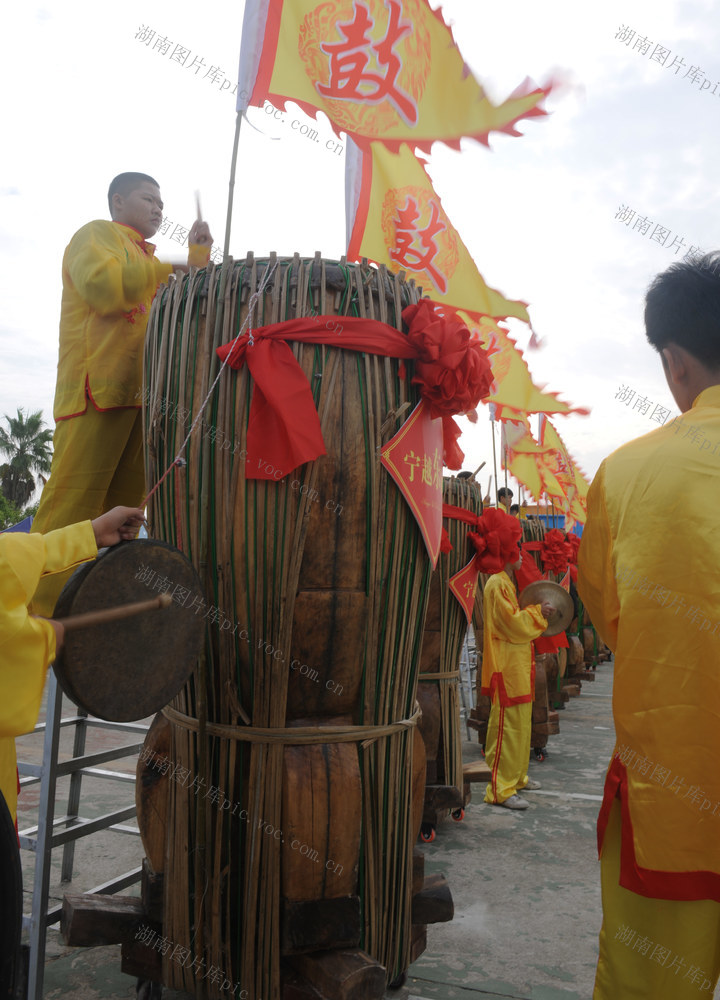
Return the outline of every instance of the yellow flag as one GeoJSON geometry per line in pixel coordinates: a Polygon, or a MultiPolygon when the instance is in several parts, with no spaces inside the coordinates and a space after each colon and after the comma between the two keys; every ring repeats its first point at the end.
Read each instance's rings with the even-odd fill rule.
{"type": "Polygon", "coordinates": [[[570,455],[560,435],[545,415],[540,414],[540,423],[539,442],[543,451],[543,464],[548,473],[560,486],[566,502],[563,506],[577,522],[583,523],[586,519],[586,500],[589,488],[589,482],[570,455]]]}
{"type": "Polygon", "coordinates": [[[526,302],[507,300],[500,292],[486,285],[471,256],[445,212],[423,165],[409,148],[405,147],[395,154],[377,142],[363,152],[349,142],[346,164],[348,227],[349,237],[348,256],[353,261],[365,257],[379,265],[384,264],[396,272],[402,270],[422,288],[424,294],[435,301],[498,318],[515,317],[529,323],[526,302]]]}
{"type": "Polygon", "coordinates": [[[559,399],[555,393],[545,391],[534,384],[522,353],[517,347],[506,329],[489,317],[472,316],[467,310],[459,310],[458,314],[472,332],[479,337],[484,348],[492,351],[490,362],[494,378],[493,388],[487,402],[495,404],[497,417],[501,419],[522,420],[523,414],[539,412],[550,413],[566,413],[574,412],[586,415],[591,411],[581,407],[575,407],[559,399]]]}
{"type": "Polygon", "coordinates": [[[511,475],[527,489],[537,501],[548,491],[547,487],[562,494],[561,486],[553,478],[543,463],[543,449],[532,435],[527,415],[517,413],[514,419],[501,419],[501,449],[502,467],[507,468],[511,475]]]}
{"type": "Polygon", "coordinates": [[[262,106],[266,99],[279,106],[292,99],[313,117],[320,108],[328,117],[336,130],[345,132],[361,145],[377,139],[395,149],[405,141],[426,150],[438,139],[458,148],[460,137],[474,138],[486,144],[491,130],[518,136],[517,121],[548,114],[540,105],[552,87],[539,88],[526,81],[503,103],[495,107],[467,66],[440,11],[433,11],[426,0],[245,0],[237,109],[244,112],[249,104],[262,106]]]}

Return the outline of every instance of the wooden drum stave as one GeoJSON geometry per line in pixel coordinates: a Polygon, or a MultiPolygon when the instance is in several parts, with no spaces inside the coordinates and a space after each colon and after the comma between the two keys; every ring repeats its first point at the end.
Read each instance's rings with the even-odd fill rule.
{"type": "MultiPolygon", "coordinates": [[[[336,947],[364,948],[390,982],[410,964],[412,847],[419,823],[419,807],[411,808],[417,664],[430,579],[430,563],[411,511],[379,463],[379,449],[403,424],[396,411],[420,398],[398,360],[342,349],[338,347],[291,343],[294,354],[312,384],[327,454],[277,482],[246,479],[246,435],[253,381],[247,369],[223,372],[205,416],[189,439],[186,466],[175,468],[150,501],[151,533],[178,546],[189,556],[203,581],[205,606],[188,607],[188,613],[207,615],[206,650],[185,690],[171,703],[172,757],[188,778],[170,782],[164,935],[177,943],[192,942],[192,951],[254,996],[275,1000],[281,995],[280,955],[297,966],[301,953],[336,947]],[[297,744],[307,729],[316,742],[297,744]]],[[[400,329],[402,308],[418,299],[417,289],[382,270],[297,257],[236,262],[223,289],[220,268],[193,273],[155,297],[147,335],[145,420],[148,482],[157,482],[175,457],[219,369],[215,348],[234,339],[266,269],[278,266],[257,304],[253,326],[309,315],[351,315],[378,319],[400,329]]],[[[165,959],[165,985],[195,992],[194,972],[165,959]]],[[[221,986],[203,981],[210,997],[221,997],[221,986]]]]}

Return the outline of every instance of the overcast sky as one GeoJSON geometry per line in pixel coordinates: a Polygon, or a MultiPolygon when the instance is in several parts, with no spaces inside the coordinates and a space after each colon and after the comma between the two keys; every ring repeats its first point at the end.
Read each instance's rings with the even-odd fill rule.
{"type": "MultiPolygon", "coordinates": [[[[525,299],[544,348],[525,354],[535,381],[592,410],[591,417],[557,417],[554,423],[583,470],[592,478],[602,458],[621,443],[658,427],[650,418],[658,405],[676,412],[656,355],[643,339],[642,298],[650,279],[693,246],[716,249],[720,128],[720,31],[712,0],[580,3],[565,2],[449,0],[442,6],[465,59],[495,99],[501,101],[528,75],[539,83],[558,70],[570,84],[548,103],[551,116],[519,125],[525,136],[491,138],[492,152],[469,140],[458,153],[436,144],[428,166],[437,191],[487,282],[509,297],[525,299]],[[622,384],[635,394],[627,404],[616,397],[622,384]],[[635,213],[626,224],[615,216],[622,205],[635,213]],[[621,26],[634,36],[616,38],[621,26]],[[652,222],[644,236],[638,221],[652,222]]],[[[216,242],[222,244],[235,111],[231,83],[236,80],[243,0],[198,3],[126,0],[122,6],[67,0],[61,3],[15,5],[5,14],[7,44],[2,65],[4,155],[0,169],[1,344],[0,415],[24,408],[41,409],[51,424],[63,251],[73,233],[90,219],[107,218],[106,190],[111,177],[124,170],[142,170],[159,179],[171,230],[155,238],[160,257],[181,259],[185,251],[170,239],[175,225],[189,227],[194,217],[193,191],[198,187],[216,242]],[[191,50],[184,67],[170,59],[177,44],[191,50]],[[142,27],[155,33],[147,43],[137,36],[142,27]],[[159,38],[172,44],[163,55],[159,38]]],[[[344,155],[325,148],[333,133],[323,119],[317,144],[289,126],[293,120],[307,121],[300,110],[277,123],[257,108],[249,113],[259,132],[243,124],[230,248],[233,255],[299,252],[337,258],[345,251],[344,155]]],[[[467,466],[493,465],[486,408],[475,427],[464,421],[467,466]]],[[[512,331],[524,349],[529,335],[520,323],[512,331]]]]}

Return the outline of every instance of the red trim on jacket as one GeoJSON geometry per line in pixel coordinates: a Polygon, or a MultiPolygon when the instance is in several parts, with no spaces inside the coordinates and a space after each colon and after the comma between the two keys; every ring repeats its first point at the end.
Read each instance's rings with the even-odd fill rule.
{"type": "Polygon", "coordinates": [[[481,694],[488,696],[494,700],[497,693],[499,704],[504,707],[509,707],[514,705],[525,704],[534,700],[535,673],[536,672],[534,656],[531,663],[530,686],[530,693],[512,698],[509,697],[506,690],[502,673],[498,672],[493,673],[491,677],[490,686],[485,686],[481,687],[481,694]]]}
{"type": "Polygon", "coordinates": [[[56,424],[62,421],[83,415],[87,412],[87,399],[91,402],[95,410],[102,413],[107,412],[130,409],[139,410],[142,406],[139,404],[128,404],[120,406],[104,408],[100,407],[93,398],[89,383],[89,376],[86,372],[85,383],[85,394],[86,404],[82,411],[56,418],[56,424]]]}
{"type": "Polygon", "coordinates": [[[620,800],[621,814],[621,861],[619,882],[622,887],[644,897],[681,901],[708,900],[720,901],[720,873],[709,871],[670,872],[644,868],[638,865],[635,855],[634,834],[629,805],[628,783],[626,767],[618,757],[613,757],[606,777],[603,801],[597,823],[598,853],[600,857],[613,802],[616,798],[620,800]]]}

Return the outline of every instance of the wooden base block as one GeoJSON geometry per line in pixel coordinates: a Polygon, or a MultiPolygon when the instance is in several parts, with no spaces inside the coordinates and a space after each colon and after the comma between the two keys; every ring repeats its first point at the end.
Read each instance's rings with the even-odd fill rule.
{"type": "Polygon", "coordinates": [[[449,921],[453,919],[454,913],[454,906],[451,893],[445,876],[440,874],[426,876],[422,891],[413,896],[412,905],[412,924],[429,924],[449,921]]]}
{"type": "Polygon", "coordinates": [[[595,680],[595,672],[591,669],[579,670],[574,676],[579,680],[584,681],[591,681],[591,682],[595,680]]]}
{"type": "Polygon", "coordinates": [[[289,962],[294,970],[318,991],[323,1000],[382,1000],[386,988],[387,976],[385,968],[359,949],[351,950],[334,950],[293,957],[289,962]]]}
{"type": "Polygon", "coordinates": [[[558,711],[550,711],[548,722],[548,731],[549,735],[557,735],[560,731],[558,711]]]}
{"type": "Polygon", "coordinates": [[[484,783],[490,780],[491,774],[491,770],[484,759],[463,764],[463,778],[466,783],[484,783]]]}
{"type": "MultiPolygon", "coordinates": [[[[121,971],[125,974],[158,983],[162,983],[162,957],[161,953],[142,941],[133,939],[122,943],[121,952],[121,971]]],[[[157,928],[158,933],[162,932],[157,928]]]]}
{"type": "Polygon", "coordinates": [[[293,970],[282,970],[282,977],[281,996],[282,1000],[324,1000],[315,988],[293,970]]]}
{"type": "Polygon", "coordinates": [[[426,925],[412,925],[411,930],[411,938],[410,961],[411,964],[417,960],[427,948],[427,930],[426,925]]]}
{"type": "Polygon", "coordinates": [[[121,943],[133,934],[138,924],[146,917],[142,901],[138,898],[107,895],[87,894],[68,894],[64,896],[61,915],[61,932],[65,941],[68,945],[81,947],[116,944],[121,943]]]}
{"type": "Polygon", "coordinates": [[[436,825],[440,814],[446,815],[449,811],[463,807],[462,792],[456,786],[438,785],[426,785],[422,821],[436,825]]]}
{"type": "Polygon", "coordinates": [[[283,955],[296,955],[332,948],[353,948],[359,944],[361,933],[361,913],[359,896],[350,896],[335,899],[283,902],[281,933],[281,949],[283,955]]]}

